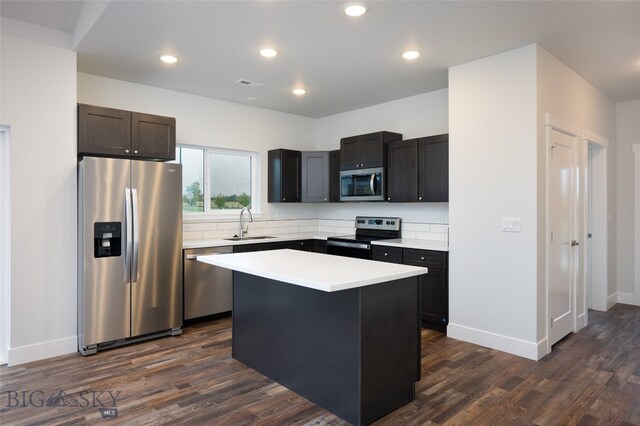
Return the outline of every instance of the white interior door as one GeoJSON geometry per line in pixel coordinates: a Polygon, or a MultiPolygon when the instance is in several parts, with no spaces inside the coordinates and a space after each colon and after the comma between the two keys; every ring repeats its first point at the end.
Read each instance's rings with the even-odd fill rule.
{"type": "Polygon", "coordinates": [[[586,232],[582,239],[587,246],[585,252],[585,274],[588,278],[587,287],[587,307],[594,310],[606,311],[608,294],[607,284],[608,268],[608,247],[607,218],[608,214],[607,205],[607,141],[594,142],[588,139],[587,184],[586,182],[585,208],[587,212],[586,223],[586,232]]]}
{"type": "Polygon", "coordinates": [[[0,128],[0,364],[4,364],[8,362],[8,352],[10,336],[10,245],[11,238],[10,223],[10,193],[9,189],[10,167],[10,163],[9,130],[8,126],[1,125],[0,128]]]}
{"type": "Polygon", "coordinates": [[[549,338],[549,344],[552,345],[575,329],[575,267],[574,254],[575,250],[574,241],[576,219],[575,212],[575,190],[576,186],[575,165],[575,138],[551,128],[549,134],[549,203],[548,208],[549,216],[548,285],[548,306],[550,319],[549,338]]]}

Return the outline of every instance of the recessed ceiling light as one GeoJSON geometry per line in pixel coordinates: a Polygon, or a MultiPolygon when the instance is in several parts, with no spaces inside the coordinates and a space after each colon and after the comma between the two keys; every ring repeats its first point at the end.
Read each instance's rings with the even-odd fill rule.
{"type": "Polygon", "coordinates": [[[160,60],[165,63],[170,64],[176,63],[178,60],[175,56],[169,55],[162,55],[161,57],[160,55],[160,60]]]}
{"type": "Polygon", "coordinates": [[[276,56],[278,53],[278,51],[272,48],[264,48],[260,50],[260,54],[265,57],[270,58],[276,56]]]}
{"type": "Polygon", "coordinates": [[[294,88],[292,91],[292,93],[298,96],[301,96],[305,94],[306,93],[306,89],[302,88],[294,88]]]}
{"type": "Polygon", "coordinates": [[[365,5],[361,3],[347,3],[344,7],[344,11],[346,15],[353,17],[356,17],[361,16],[366,13],[367,9],[365,5]]]}
{"type": "Polygon", "coordinates": [[[416,50],[409,50],[402,53],[402,57],[407,60],[414,60],[420,56],[420,52],[416,50]]]}

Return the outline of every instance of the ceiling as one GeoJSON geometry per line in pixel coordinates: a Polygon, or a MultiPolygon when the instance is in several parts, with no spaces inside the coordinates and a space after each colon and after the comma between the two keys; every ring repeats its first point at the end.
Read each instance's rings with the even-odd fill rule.
{"type": "Polygon", "coordinates": [[[77,71],[317,118],[447,87],[447,68],[533,43],[539,44],[616,102],[640,99],[640,1],[367,1],[368,11],[363,17],[352,18],[343,14],[343,1],[85,1],[24,1],[0,0],[0,15],[73,34],[78,55],[77,71]],[[401,59],[401,51],[412,48],[420,50],[423,55],[411,62],[401,59]],[[180,59],[175,65],[165,65],[157,59],[161,53],[172,53],[180,59]],[[262,58],[258,52],[264,46],[275,47],[280,53],[272,59],[262,58]],[[290,91],[299,84],[307,89],[307,95],[296,97],[290,91]],[[264,84],[256,88],[236,84],[240,78],[264,84]]]}

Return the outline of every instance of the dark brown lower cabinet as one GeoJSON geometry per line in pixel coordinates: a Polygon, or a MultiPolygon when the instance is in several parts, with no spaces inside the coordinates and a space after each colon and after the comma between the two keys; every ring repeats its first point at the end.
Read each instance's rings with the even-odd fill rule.
{"type": "Polygon", "coordinates": [[[392,263],[401,263],[414,266],[428,267],[429,273],[419,277],[420,287],[421,313],[422,327],[446,333],[448,322],[448,253],[438,251],[411,249],[378,245],[372,245],[372,259],[392,263]]]}
{"type": "MultiPolygon", "coordinates": [[[[239,253],[268,250],[287,249],[292,249],[304,251],[316,251],[316,240],[308,239],[306,240],[282,241],[255,243],[233,245],[233,253],[239,253]]],[[[326,253],[326,240],[324,242],[325,251],[326,253]]]]}

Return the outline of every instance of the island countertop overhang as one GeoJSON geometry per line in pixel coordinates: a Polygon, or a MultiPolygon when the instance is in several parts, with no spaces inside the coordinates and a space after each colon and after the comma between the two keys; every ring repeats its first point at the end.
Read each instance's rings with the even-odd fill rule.
{"type": "Polygon", "coordinates": [[[209,264],[241,272],[326,292],[332,292],[351,289],[409,277],[422,275],[428,272],[428,268],[367,260],[287,249],[242,253],[198,256],[197,260],[209,264]]]}

